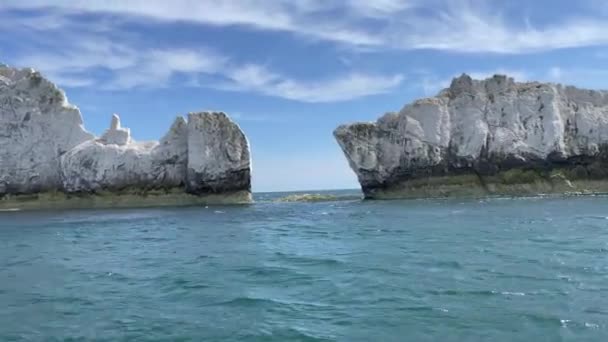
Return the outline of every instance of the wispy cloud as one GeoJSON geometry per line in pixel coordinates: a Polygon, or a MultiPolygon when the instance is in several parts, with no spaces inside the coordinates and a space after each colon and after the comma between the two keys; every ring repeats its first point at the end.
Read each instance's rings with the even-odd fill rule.
{"type": "Polygon", "coordinates": [[[317,15],[325,11],[339,9],[341,1],[336,0],[324,1],[318,0],[298,0],[294,1],[282,0],[271,1],[257,0],[228,1],[216,0],[180,0],[174,1],[152,0],[133,0],[129,1],[103,0],[76,1],[58,0],[52,2],[37,0],[23,1],[7,0],[0,3],[0,9],[38,9],[43,8],[61,10],[71,13],[79,12],[90,13],[104,13],[125,16],[148,18],[161,21],[183,21],[218,26],[246,26],[256,29],[265,30],[284,31],[317,39],[364,45],[376,45],[380,43],[377,38],[366,32],[349,26],[346,22],[341,22],[335,17],[331,20],[315,21],[317,15]]]}
{"type": "Polygon", "coordinates": [[[112,90],[123,90],[141,87],[146,88],[155,88],[175,85],[174,77],[181,75],[188,75],[197,79],[211,75],[215,78],[211,81],[180,84],[186,86],[198,86],[231,91],[250,92],[304,102],[331,102],[349,100],[360,97],[384,93],[392,90],[402,82],[404,76],[398,75],[387,76],[357,73],[350,73],[320,80],[298,80],[277,73],[264,66],[254,64],[240,65],[232,63],[228,58],[206,50],[181,49],[175,50],[161,50],[153,49],[136,51],[127,47],[110,44],[106,49],[81,49],[59,54],[47,53],[25,57],[19,61],[24,66],[34,65],[61,86],[78,87],[94,86],[101,89],[112,90]],[[109,76],[102,80],[95,80],[91,75],[99,70],[109,71],[109,76]]]}
{"type": "Polygon", "coordinates": [[[289,77],[258,64],[237,64],[228,57],[207,48],[189,48],[165,49],[138,47],[127,45],[102,36],[81,32],[80,36],[52,49],[41,51],[28,51],[28,54],[16,59],[20,66],[34,66],[60,85],[68,87],[83,87],[94,86],[99,89],[112,90],[123,90],[135,88],[155,88],[173,85],[181,74],[191,81],[176,85],[208,87],[231,91],[250,92],[304,102],[328,102],[341,101],[388,92],[398,86],[404,80],[402,75],[378,75],[353,72],[318,80],[300,80],[289,77]],[[203,82],[210,77],[211,81],[203,82]]]}
{"type": "Polygon", "coordinates": [[[137,58],[134,63],[113,73],[112,78],[106,83],[101,85],[102,88],[113,90],[129,89],[139,87],[153,88],[164,87],[170,85],[173,77],[180,74],[192,75],[203,73],[212,74],[220,72],[226,65],[227,58],[207,49],[176,49],[172,50],[152,49],[140,50],[137,53],[133,51],[137,58]]]}
{"type": "MultiPolygon", "coordinates": [[[[412,33],[401,37],[395,37],[391,39],[394,44],[403,48],[444,50],[460,52],[525,53],[565,48],[604,45],[608,43],[608,37],[605,33],[608,28],[608,22],[603,18],[558,18],[549,25],[540,27],[524,20],[509,20],[493,7],[483,6],[488,2],[472,1],[456,1],[450,3],[435,15],[430,17],[409,16],[405,19],[412,33]],[[416,29],[416,27],[424,27],[424,30],[416,29]]],[[[395,33],[403,33],[403,27],[397,29],[395,33]]]]}
{"type": "MultiPolygon", "coordinates": [[[[180,85],[209,87],[232,91],[249,92],[306,102],[325,102],[342,101],[389,92],[402,84],[404,77],[401,73],[383,74],[358,71],[350,62],[343,64],[347,71],[315,78],[296,78],[267,64],[251,61],[239,61],[207,47],[154,47],[133,32],[118,31],[115,24],[145,19],[168,23],[184,21],[213,26],[241,26],[259,30],[284,31],[302,37],[379,50],[392,49],[431,49],[467,53],[487,52],[498,53],[521,53],[570,47],[608,44],[608,21],[599,14],[595,17],[557,18],[552,22],[540,25],[504,16],[496,5],[490,10],[488,1],[478,0],[382,0],[374,1],[352,0],[245,0],[237,2],[220,0],[130,1],[105,0],[76,1],[58,0],[52,2],[37,0],[22,1],[6,0],[0,3],[0,14],[16,10],[28,10],[28,15],[0,21],[0,29],[22,30],[30,42],[15,59],[19,65],[37,67],[63,86],[76,87],[95,86],[104,89],[118,90],[142,87],[166,87],[180,81],[180,85]],[[423,11],[430,3],[434,11],[423,11]],[[88,21],[81,20],[84,13],[88,21]]],[[[449,80],[428,75],[420,78],[425,94],[430,95],[449,84],[449,80]]],[[[472,77],[483,78],[494,73],[506,73],[520,80],[530,79],[530,75],[518,70],[498,69],[487,72],[471,71],[472,77]]],[[[555,73],[550,79],[558,79],[555,73]]]]}
{"type": "MultiPolygon", "coordinates": [[[[52,75],[57,76],[65,72],[77,73],[88,71],[93,68],[102,67],[111,70],[119,70],[127,68],[136,64],[138,60],[138,56],[133,49],[123,45],[114,43],[108,39],[95,36],[93,40],[83,40],[76,43],[67,43],[63,48],[43,51],[35,50],[31,50],[19,59],[19,64],[30,66],[34,66],[52,75]]],[[[80,38],[89,38],[87,37],[77,37],[80,38]]]]}
{"type": "MultiPolygon", "coordinates": [[[[73,1],[59,0],[51,2],[39,0],[4,0],[0,8],[41,8],[50,7],[70,12],[107,13],[122,17],[145,18],[162,21],[183,21],[218,26],[245,26],[260,30],[283,31],[305,37],[372,49],[431,49],[470,53],[482,52],[501,53],[524,53],[574,47],[608,45],[608,20],[606,11],[599,11],[555,17],[550,24],[533,23],[522,13],[507,17],[503,12],[504,3],[486,0],[381,0],[375,1],[353,0],[276,0],[272,1],[262,0],[223,1],[219,0],[177,0],[168,2],[156,0],[134,0],[128,1],[106,0],[73,1]]],[[[47,25],[59,25],[59,23],[47,17],[47,25]]]]}
{"type": "Polygon", "coordinates": [[[273,72],[260,65],[246,65],[229,71],[226,75],[230,81],[224,85],[227,90],[248,90],[257,91],[266,95],[279,96],[284,98],[306,102],[329,102],[349,100],[360,97],[388,92],[398,86],[404,80],[402,75],[387,76],[352,73],[333,78],[313,81],[298,81],[273,72]]]}

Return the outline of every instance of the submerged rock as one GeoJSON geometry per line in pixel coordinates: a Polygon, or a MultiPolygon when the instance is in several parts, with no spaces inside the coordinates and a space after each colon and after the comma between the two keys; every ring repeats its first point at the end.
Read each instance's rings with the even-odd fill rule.
{"type": "Polygon", "coordinates": [[[323,194],[315,193],[309,194],[308,192],[304,194],[293,194],[282,197],[277,199],[276,202],[330,202],[337,201],[360,200],[362,196],[354,195],[343,195],[323,194]]]}
{"type": "Polygon", "coordinates": [[[591,192],[608,192],[608,92],[578,89],[574,87],[535,82],[517,83],[510,77],[499,75],[480,81],[463,74],[452,81],[452,85],[434,97],[420,100],[405,106],[399,113],[388,113],[373,123],[357,123],[338,127],[333,133],[355,172],[366,198],[397,198],[439,196],[505,194],[512,195],[582,191],[591,192]]]}
{"type": "Polygon", "coordinates": [[[249,144],[242,130],[223,113],[213,112],[189,113],[187,122],[182,116],[177,118],[168,132],[160,141],[138,142],[131,138],[130,130],[121,126],[119,115],[114,114],[109,129],[99,138],[85,130],[79,110],[68,102],[63,92],[33,69],[16,69],[0,65],[0,199],[0,207],[14,205],[47,207],[45,200],[98,204],[117,205],[209,203],[250,202],[251,196],[249,144]],[[90,198],[103,196],[103,200],[90,198]],[[131,203],[124,203],[127,197],[131,203]]]}

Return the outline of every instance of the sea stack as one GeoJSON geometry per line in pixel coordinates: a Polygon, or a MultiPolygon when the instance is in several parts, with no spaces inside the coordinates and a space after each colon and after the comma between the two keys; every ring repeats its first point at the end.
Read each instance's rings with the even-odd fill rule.
{"type": "Polygon", "coordinates": [[[0,208],[115,207],[177,205],[189,204],[246,203],[251,201],[251,163],[248,140],[238,125],[222,112],[189,113],[187,120],[178,116],[167,134],[159,141],[140,142],[133,139],[130,130],[121,126],[120,117],[115,114],[111,117],[110,126],[100,138],[85,130],[79,109],[69,103],[63,91],[32,69],[16,69],[0,64],[0,208]]]}
{"type": "Polygon", "coordinates": [[[340,126],[334,131],[334,135],[358,178],[366,198],[375,199],[498,195],[524,195],[558,193],[592,193],[608,191],[608,92],[582,89],[556,84],[533,82],[519,83],[504,75],[496,75],[485,80],[474,80],[466,74],[453,80],[449,88],[443,90],[435,97],[418,100],[395,113],[387,113],[374,123],[358,123],[340,126]]]}

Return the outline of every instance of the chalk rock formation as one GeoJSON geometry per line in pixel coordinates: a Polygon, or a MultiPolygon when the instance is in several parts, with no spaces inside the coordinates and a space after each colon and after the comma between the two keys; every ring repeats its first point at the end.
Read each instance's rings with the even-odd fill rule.
{"type": "MultiPolygon", "coordinates": [[[[201,198],[211,196],[222,203],[250,201],[250,158],[248,141],[240,128],[223,113],[210,112],[190,113],[187,121],[182,117],[177,118],[168,132],[160,141],[138,142],[131,138],[130,129],[121,127],[119,115],[113,115],[110,127],[99,139],[84,129],[80,112],[77,108],[69,104],[63,92],[33,69],[15,69],[0,65],[0,198],[6,199],[11,196],[55,192],[69,194],[136,194],[146,196],[166,192],[181,192],[198,204],[201,198]],[[224,194],[236,195],[227,201],[218,198],[224,194]]],[[[181,198],[179,203],[188,203],[181,198]]]]}
{"type": "Polygon", "coordinates": [[[333,133],[358,177],[366,198],[394,198],[459,195],[516,194],[581,191],[608,191],[608,163],[608,92],[578,89],[574,87],[535,82],[517,83],[510,77],[499,75],[480,81],[463,75],[453,80],[449,88],[442,91],[435,97],[419,100],[405,106],[399,113],[388,113],[373,123],[357,123],[338,127],[333,133]]]}
{"type": "Polygon", "coordinates": [[[61,189],[62,185],[61,169],[59,156],[65,153],[81,143],[94,138],[84,129],[79,109],[68,103],[64,93],[53,84],[31,69],[19,70],[0,65],[0,196],[9,193],[33,193],[61,189]]]}
{"type": "Polygon", "coordinates": [[[131,139],[129,129],[121,128],[119,117],[114,113],[111,126],[100,138],[87,141],[77,146],[61,156],[61,169],[63,177],[63,188],[69,192],[91,192],[99,190],[119,190],[127,188],[148,189],[171,188],[179,187],[184,185],[188,151],[186,123],[182,117],[178,118],[167,135],[159,142],[137,142],[131,139]]]}
{"type": "Polygon", "coordinates": [[[234,191],[242,189],[250,189],[250,154],[247,139],[241,130],[223,113],[217,113],[213,115],[189,114],[188,119],[187,133],[188,157],[186,184],[188,191],[192,193],[219,192],[234,191]]]}

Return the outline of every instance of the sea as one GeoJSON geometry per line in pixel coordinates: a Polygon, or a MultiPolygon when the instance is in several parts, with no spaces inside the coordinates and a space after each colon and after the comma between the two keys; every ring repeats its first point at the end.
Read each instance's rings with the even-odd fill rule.
{"type": "Polygon", "coordinates": [[[144,209],[0,212],[0,341],[459,341],[608,341],[608,196],[596,196],[364,201],[357,190],[323,192],[336,197],[317,202],[280,202],[285,193],[257,193],[255,205],[144,209]]]}

